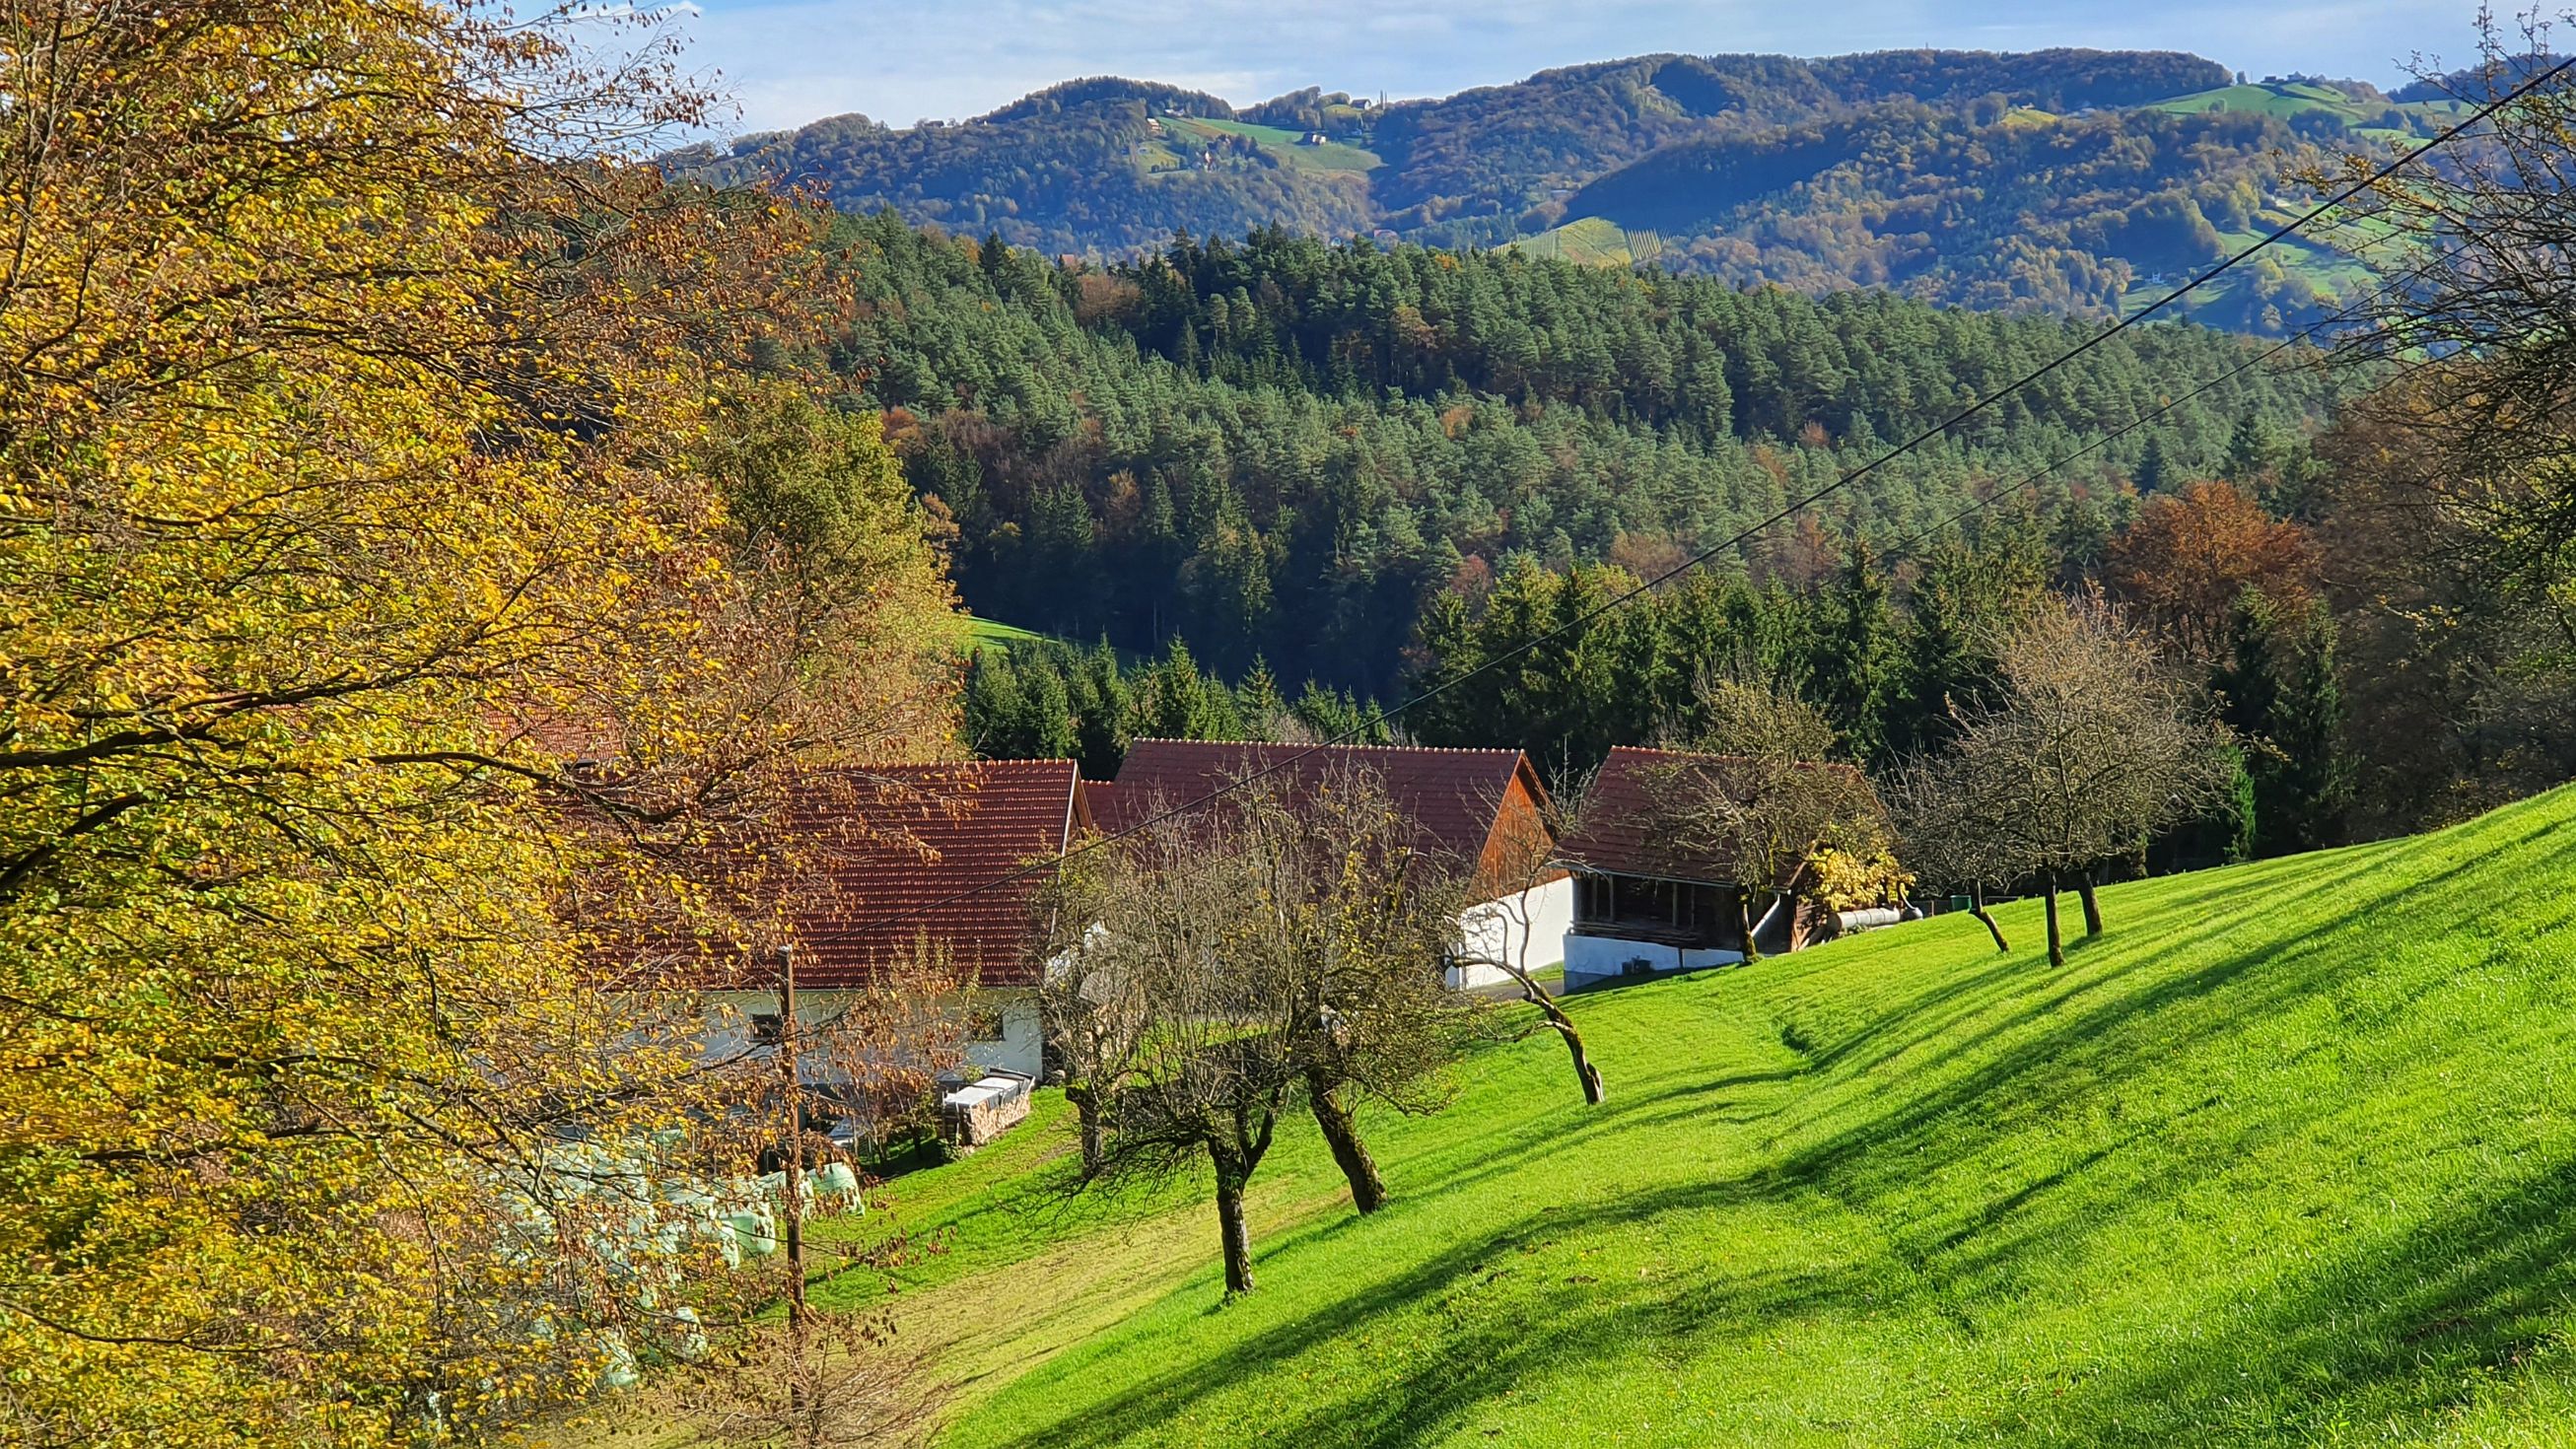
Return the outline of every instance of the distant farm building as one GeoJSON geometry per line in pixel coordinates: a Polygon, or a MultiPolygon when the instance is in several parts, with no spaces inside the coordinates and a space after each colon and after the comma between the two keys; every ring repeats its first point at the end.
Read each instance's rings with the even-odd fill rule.
{"type": "MultiPolygon", "coordinates": [[[[1062,759],[879,767],[818,777],[791,818],[812,849],[824,889],[790,913],[800,1024],[822,1023],[838,1016],[852,993],[923,948],[944,954],[951,968],[975,983],[977,1007],[966,1052],[974,1067],[1037,1077],[1042,1057],[1034,897],[1047,878],[1042,870],[1007,880],[1026,866],[1059,857],[1093,825],[1075,763],[1062,759]]],[[[715,992],[707,1051],[712,1058],[779,1038],[775,969],[756,966],[715,992]]]]}
{"type": "MultiPolygon", "coordinates": [[[[1547,866],[1552,853],[1546,793],[1525,755],[1518,750],[1348,746],[1323,747],[1141,739],[1131,745],[1113,785],[1090,785],[1096,819],[1109,831],[1127,828],[1273,768],[1290,802],[1338,773],[1362,770],[1374,775],[1415,827],[1418,848],[1468,874],[1472,904],[1460,917],[1469,957],[1500,957],[1537,969],[1557,964],[1572,917],[1572,884],[1563,871],[1547,866]]],[[[1473,964],[1451,968],[1453,986],[1492,985],[1509,979],[1499,968],[1473,964]]]]}
{"type": "MultiPolygon", "coordinates": [[[[1569,989],[1616,979],[1737,963],[1745,959],[1744,920],[1753,918],[1755,944],[1765,953],[1790,952],[1847,927],[1878,923],[1878,913],[1849,913],[1850,920],[1784,894],[1790,882],[1741,882],[1725,859],[1678,828],[1673,796],[1692,789],[1726,790],[1744,763],[1726,756],[1622,747],[1612,750],[1592,781],[1575,827],[1559,846],[1559,858],[1574,875],[1574,916],[1564,943],[1565,982],[1569,989]]],[[[1806,768],[1849,771],[1849,766],[1820,764],[1806,768]]]]}

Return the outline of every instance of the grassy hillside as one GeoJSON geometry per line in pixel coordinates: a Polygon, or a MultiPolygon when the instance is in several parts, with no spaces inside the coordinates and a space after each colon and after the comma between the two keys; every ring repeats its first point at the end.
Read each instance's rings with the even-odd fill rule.
{"type": "MultiPolygon", "coordinates": [[[[2164,100],[2149,108],[2173,114],[2200,114],[2217,111],[2265,115],[2284,120],[2320,114],[2359,128],[2394,111],[2401,117],[2422,117],[2445,121],[2469,109],[2449,99],[2414,102],[2367,101],[2330,86],[2297,82],[2268,81],[2220,87],[2164,100]]],[[[2383,127],[2391,135],[2409,134],[2400,128],[2383,127]]]]}
{"type": "Polygon", "coordinates": [[[1602,217],[1586,217],[1507,244],[1507,249],[1535,257],[1560,259],[1584,265],[1627,266],[1657,258],[1662,252],[1661,238],[1653,231],[1629,231],[1602,217]]]}
{"type": "Polygon", "coordinates": [[[970,650],[996,649],[1006,653],[1013,647],[1060,641],[1049,635],[983,617],[973,617],[968,624],[968,646],[970,650]]]}
{"type": "Polygon", "coordinates": [[[1303,132],[1242,121],[1176,116],[1161,118],[1166,130],[1203,137],[1229,135],[1251,140],[1285,164],[1315,171],[1363,173],[1382,165],[1381,157],[1363,148],[1334,141],[1313,145],[1303,144],[1303,132]]]}
{"type": "Polygon", "coordinates": [[[1613,1090],[1606,1108],[1582,1109],[1553,1044],[1502,1045],[1472,1064],[1445,1116],[1367,1124],[1398,1201],[1358,1221],[1310,1129],[1290,1132],[1258,1183],[1259,1293],[1219,1306],[1212,1225],[1195,1194],[1061,1199],[1062,1104],[987,1154],[897,1183],[906,1220],[951,1236],[904,1297],[907,1326],[958,1392],[948,1444],[1779,1444],[2562,1443],[2575,1411],[2576,1115],[2568,1111],[2576,960],[2576,793],[2561,791],[2442,835],[2121,887],[2104,894],[2112,932],[2052,974],[2037,953],[2034,905],[2003,912],[2021,950],[1997,957],[1973,922],[1950,917],[1762,964],[1575,1000],[1613,1090]]]}

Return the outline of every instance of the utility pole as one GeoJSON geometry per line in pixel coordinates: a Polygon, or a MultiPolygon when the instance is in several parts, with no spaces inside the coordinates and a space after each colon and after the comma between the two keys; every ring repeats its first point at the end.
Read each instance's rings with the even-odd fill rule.
{"type": "Polygon", "coordinates": [[[786,1375],[789,1434],[794,1442],[808,1442],[806,1416],[817,1404],[815,1387],[809,1383],[810,1332],[802,1233],[803,1193],[802,1166],[802,1093],[799,1069],[800,1037],[796,1000],[794,947],[777,947],[779,1024],[778,1058],[785,1101],[783,1235],[789,1277],[788,1332],[792,1362],[786,1375]]]}
{"type": "Polygon", "coordinates": [[[786,1106],[784,1177],[784,1245],[791,1274],[789,1319],[801,1334],[806,1312],[806,1281],[802,1236],[802,1105],[799,1072],[799,1028],[795,990],[794,949],[788,945],[777,949],[780,1038],[777,1049],[786,1106]]]}

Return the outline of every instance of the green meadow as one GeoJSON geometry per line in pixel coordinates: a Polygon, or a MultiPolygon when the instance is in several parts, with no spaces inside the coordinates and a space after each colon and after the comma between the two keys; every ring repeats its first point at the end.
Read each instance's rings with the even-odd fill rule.
{"type": "Polygon", "coordinates": [[[2002,912],[2017,950],[1999,956],[1973,920],[1946,917],[1762,963],[1573,999],[1613,1095],[1587,1111],[1551,1039],[1498,1045],[1462,1069],[1446,1113],[1367,1122],[1398,1200],[1360,1220],[1309,1125],[1294,1122],[1259,1179],[1259,1291],[1221,1303],[1212,1223],[1194,1183],[1139,1197],[1066,1196],[1061,1103],[992,1151],[894,1183],[899,1217],[950,1247],[927,1260],[901,1299],[908,1329],[955,1394],[944,1442],[955,1445],[1276,1444],[2563,1444],[2575,1438],[2576,1140],[2569,1006],[2576,989],[2576,793],[2561,791],[2439,835],[2110,888],[2107,933],[2048,970],[2032,902],[2002,912]]]}
{"type": "Polygon", "coordinates": [[[1365,173],[1384,164],[1376,153],[1340,142],[1327,142],[1313,146],[1301,145],[1303,133],[1282,128],[1237,121],[1168,115],[1158,118],[1167,131],[1208,137],[1223,134],[1248,138],[1288,164],[1304,169],[1329,172],[1365,173]]]}
{"type": "MultiPolygon", "coordinates": [[[[1256,1183],[1257,1292],[1223,1303],[1204,1182],[1112,1197],[1070,1192],[1067,1109],[1050,1093],[1033,1120],[982,1154],[894,1181],[894,1213],[829,1229],[873,1236],[894,1219],[933,1246],[897,1296],[905,1337],[949,1396],[941,1442],[952,1446],[1283,1445],[2558,1445],[2576,1441],[2576,1071],[2576,790],[2563,790],[2437,835],[2108,888],[2106,933],[2047,968],[2033,901],[2003,908],[2008,956],[1965,916],[1943,917],[1757,964],[1570,998],[1612,1094],[1587,1110],[1552,1038],[1500,1042],[1462,1067],[1444,1113],[1364,1120],[1397,1200],[1359,1219],[1309,1122],[1291,1121],[1256,1183]]],[[[874,1298],[883,1285],[854,1277],[817,1284],[825,1299],[874,1298]]],[[[601,1442],[665,1443],[647,1430],[601,1442]]]]}

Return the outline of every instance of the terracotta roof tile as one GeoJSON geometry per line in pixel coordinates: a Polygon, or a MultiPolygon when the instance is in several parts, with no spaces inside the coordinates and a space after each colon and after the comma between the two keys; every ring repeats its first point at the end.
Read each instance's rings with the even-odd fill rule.
{"type": "MultiPolygon", "coordinates": [[[[1709,852],[1688,849],[1658,825],[1675,770],[1723,785],[1729,769],[1744,764],[1744,757],[1621,746],[1612,749],[1586,791],[1575,827],[1560,843],[1559,856],[1570,865],[1595,872],[1732,884],[1733,870],[1709,852]]],[[[1851,771],[1850,765],[1830,764],[1818,768],[1851,771]]]]}
{"type": "Polygon", "coordinates": [[[800,945],[799,984],[825,988],[863,983],[879,966],[924,938],[947,945],[960,969],[971,968],[984,987],[1035,985],[1039,973],[1029,949],[1037,935],[1030,902],[1047,877],[1043,872],[974,892],[1038,859],[1059,856],[1090,821],[1075,762],[1048,759],[876,768],[816,790],[807,828],[844,835],[833,847],[831,899],[794,923],[800,945]]]}
{"type": "Polygon", "coordinates": [[[1472,865],[1479,860],[1492,836],[1504,797],[1525,763],[1520,750],[1363,746],[1310,747],[1284,744],[1208,742],[1144,738],[1131,743],[1104,808],[1096,808],[1095,817],[1103,830],[1120,831],[1283,761],[1289,761],[1274,779],[1284,778],[1290,798],[1339,771],[1357,768],[1373,771],[1420,831],[1420,846],[1472,865]]]}

